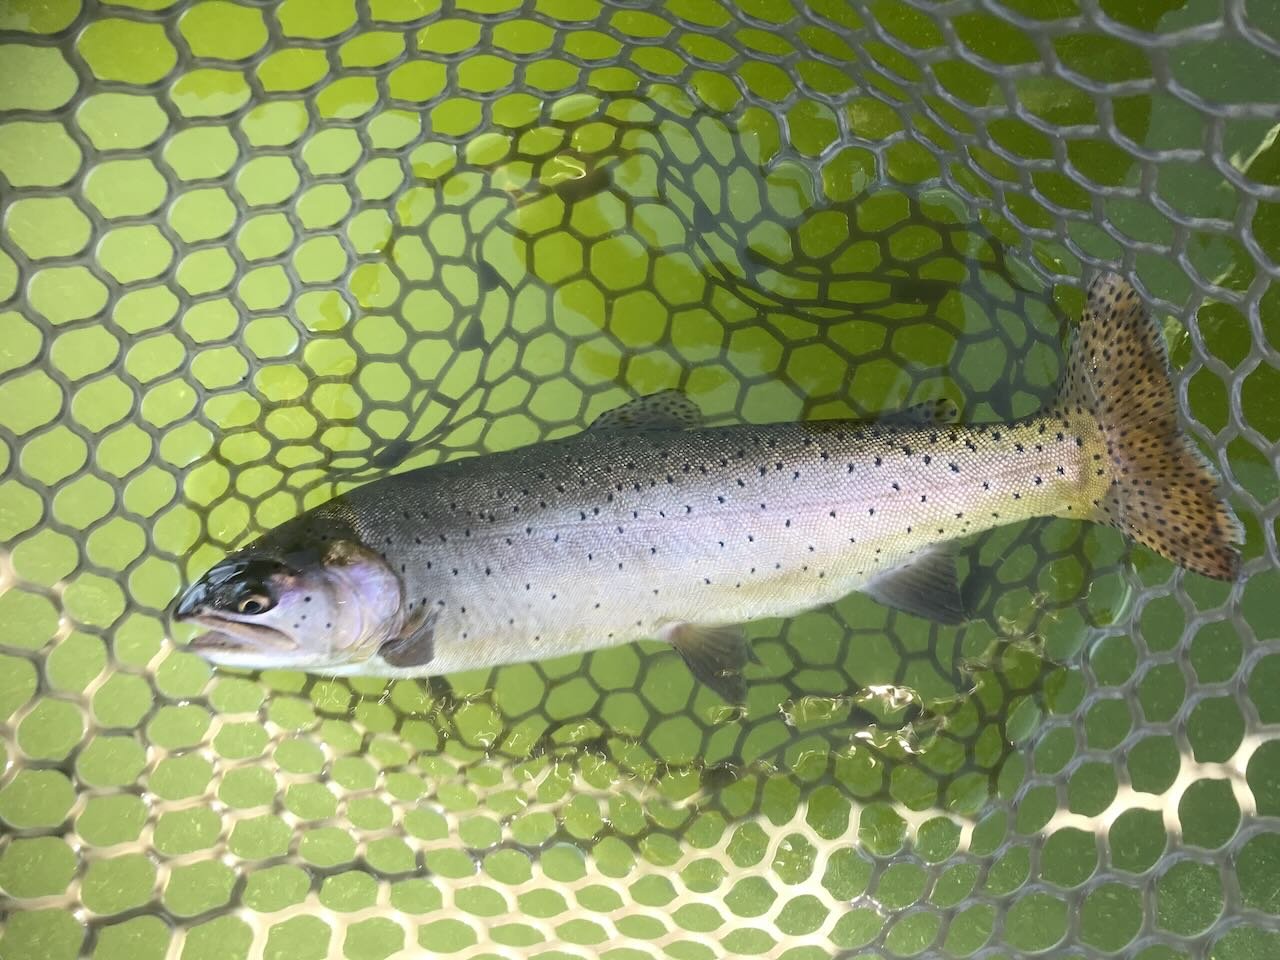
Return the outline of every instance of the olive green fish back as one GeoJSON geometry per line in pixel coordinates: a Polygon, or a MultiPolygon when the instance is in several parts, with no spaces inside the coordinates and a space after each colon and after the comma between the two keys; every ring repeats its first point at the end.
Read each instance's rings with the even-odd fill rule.
{"type": "Polygon", "coordinates": [[[1255,960],[1279,954],[1280,618],[1276,544],[1280,223],[1280,18],[1267,2],[880,2],[501,0],[286,0],[279,2],[0,3],[0,542],[0,960],[480,957],[1022,957],[1255,960]],[[867,416],[949,399],[970,422],[1024,416],[1052,399],[1086,277],[1106,266],[1133,277],[1164,327],[1191,435],[1223,473],[1248,539],[1238,584],[1197,579],[1103,527],[1041,521],[966,543],[964,588],[976,622],[943,629],[856,597],[792,621],[754,624],[748,707],[739,714],[697,687],[674,653],[653,644],[423,683],[217,672],[169,641],[163,610],[182,584],[236,544],[353,484],[398,469],[564,436],[634,396],[679,388],[716,423],[867,416]]]}

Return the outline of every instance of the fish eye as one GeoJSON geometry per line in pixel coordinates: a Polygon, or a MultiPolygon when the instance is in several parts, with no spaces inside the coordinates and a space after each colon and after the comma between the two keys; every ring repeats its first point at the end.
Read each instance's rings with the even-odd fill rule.
{"type": "Polygon", "coordinates": [[[266,612],[274,606],[274,602],[266,589],[260,584],[253,584],[248,586],[242,595],[236,600],[235,607],[236,611],[243,615],[253,616],[266,612]]]}

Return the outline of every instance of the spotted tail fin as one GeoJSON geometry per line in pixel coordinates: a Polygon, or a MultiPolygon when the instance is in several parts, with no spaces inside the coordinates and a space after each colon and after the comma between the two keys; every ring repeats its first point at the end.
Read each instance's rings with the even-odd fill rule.
{"type": "Polygon", "coordinates": [[[1066,374],[1057,403],[1064,418],[1093,417],[1097,424],[1097,460],[1109,483],[1089,505],[1094,520],[1116,527],[1135,540],[1185,568],[1216,579],[1234,579],[1239,572],[1240,554],[1233,544],[1243,542],[1243,528],[1219,492],[1218,474],[1179,426],[1177,405],[1161,333],[1131,284],[1113,274],[1103,274],[1089,286],[1084,314],[1071,346],[1066,374]]]}

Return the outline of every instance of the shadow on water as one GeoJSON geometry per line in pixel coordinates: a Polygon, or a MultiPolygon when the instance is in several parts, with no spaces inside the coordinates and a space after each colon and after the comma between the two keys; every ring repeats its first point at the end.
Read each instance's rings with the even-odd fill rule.
{"type": "MultiPolygon", "coordinates": [[[[935,188],[880,188],[855,168],[839,189],[818,189],[818,168],[777,156],[779,132],[749,110],[732,118],[698,112],[680,95],[658,91],[648,100],[578,98],[556,118],[509,132],[491,153],[432,143],[431,160],[414,165],[419,179],[398,196],[386,234],[378,243],[382,265],[396,277],[400,295],[393,307],[412,330],[447,339],[449,355],[433,365],[401,398],[378,406],[404,423],[402,434],[372,451],[333,454],[329,467],[361,481],[400,467],[574,432],[602,410],[594,394],[614,384],[631,394],[678,386],[700,401],[713,422],[852,416],[866,418],[941,394],[962,405],[966,420],[1004,419],[1029,412],[1048,396],[1056,378],[1063,313],[954,194],[935,188]],[[566,381],[569,406],[513,439],[493,439],[484,428],[482,411],[519,409],[503,380],[515,356],[525,368],[546,369],[566,381]],[[463,364],[473,375],[463,388],[440,390],[441,381],[463,364]]],[[[341,331],[355,354],[379,351],[341,331]]]]}

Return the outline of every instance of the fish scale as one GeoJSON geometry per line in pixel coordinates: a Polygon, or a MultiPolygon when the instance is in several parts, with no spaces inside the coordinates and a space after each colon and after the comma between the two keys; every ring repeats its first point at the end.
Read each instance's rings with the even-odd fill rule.
{"type": "Polygon", "coordinates": [[[571,439],[436,467],[430,487],[412,473],[347,493],[358,533],[402,573],[409,602],[437,607],[432,668],[445,671],[504,663],[540,649],[569,654],[654,636],[670,623],[739,623],[770,616],[787,616],[845,595],[936,543],[1038,515],[1069,515],[1095,472],[1085,464],[1097,443],[1096,427],[1045,419],[989,429],[855,428],[817,423],[684,431],[634,430],[628,435],[587,432],[571,439]],[[406,533],[408,523],[425,525],[422,533],[406,533]]]}
{"type": "Polygon", "coordinates": [[[936,401],[877,424],[843,421],[706,428],[689,398],[669,390],[604,414],[581,436],[394,475],[353,490],[281,526],[226,558],[180,597],[174,614],[212,628],[192,645],[215,663],[257,668],[288,666],[334,675],[420,676],[572,654],[651,637],[671,642],[698,678],[732,701],[745,696],[743,670],[751,655],[739,626],[760,618],[793,615],[861,590],[886,605],[949,624],[967,618],[949,546],[962,537],[1036,517],[1070,517],[1110,525],[1192,571],[1225,580],[1238,575],[1243,530],[1218,492],[1217,475],[1181,430],[1160,331],[1128,283],[1106,274],[1092,283],[1055,403],[1040,415],[1010,423],[962,426],[919,421],[946,417],[948,404],[936,401]]]}

